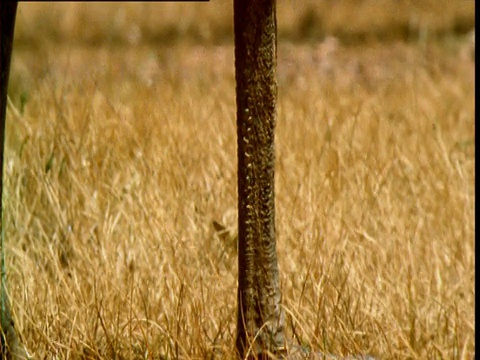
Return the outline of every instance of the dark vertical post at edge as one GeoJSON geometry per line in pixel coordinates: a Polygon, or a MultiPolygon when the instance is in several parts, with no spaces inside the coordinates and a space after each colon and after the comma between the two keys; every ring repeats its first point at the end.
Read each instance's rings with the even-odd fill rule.
{"type": "Polygon", "coordinates": [[[11,313],[9,300],[6,289],[6,275],[4,257],[4,240],[3,217],[3,174],[6,112],[8,83],[10,69],[11,57],[13,45],[13,38],[17,5],[17,2],[3,2],[0,8],[0,217],[1,239],[1,322],[1,342],[0,355],[2,359],[26,359],[27,355],[22,345],[20,344],[11,313]]]}
{"type": "Polygon", "coordinates": [[[284,350],[284,325],[276,250],[275,227],[274,171],[275,164],[274,133],[276,118],[276,102],[277,94],[276,71],[276,0],[234,0],[235,69],[236,85],[238,165],[238,207],[239,245],[238,262],[239,266],[238,287],[237,332],[236,346],[239,358],[268,358],[270,354],[278,354],[284,350]]]}

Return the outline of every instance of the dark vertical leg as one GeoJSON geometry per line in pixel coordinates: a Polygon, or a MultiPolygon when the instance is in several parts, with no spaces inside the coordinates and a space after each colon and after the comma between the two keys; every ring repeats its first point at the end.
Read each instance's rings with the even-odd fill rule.
{"type": "Polygon", "coordinates": [[[0,355],[2,359],[27,359],[26,353],[23,347],[20,343],[18,337],[11,314],[10,307],[10,303],[6,291],[6,275],[4,259],[4,245],[3,218],[3,171],[4,153],[5,131],[5,124],[8,82],[13,41],[14,28],[17,2],[3,2],[0,6],[0,142],[0,216],[1,238],[1,321],[1,344],[0,355]]]}
{"type": "Polygon", "coordinates": [[[240,358],[251,357],[268,358],[267,352],[278,354],[284,347],[284,326],[276,249],[275,229],[274,176],[275,157],[274,148],[274,132],[276,117],[276,99],[277,95],[276,72],[276,23],[275,0],[234,0],[235,62],[236,74],[237,127],[238,145],[238,175],[239,259],[237,333],[236,345],[240,358]]]}

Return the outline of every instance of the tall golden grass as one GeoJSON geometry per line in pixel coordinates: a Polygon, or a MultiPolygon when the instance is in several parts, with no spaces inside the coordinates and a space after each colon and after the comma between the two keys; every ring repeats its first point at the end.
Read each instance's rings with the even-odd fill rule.
{"type": "MultiPolygon", "coordinates": [[[[11,102],[8,108],[4,219],[9,287],[18,327],[28,349],[38,359],[234,359],[236,304],[236,150],[233,45],[196,45],[194,37],[163,46],[127,40],[135,26],[148,27],[156,15],[133,5],[75,5],[21,4],[17,24],[19,46],[15,49],[10,85],[11,102]],[[99,31],[102,46],[89,46],[96,41],[66,42],[47,31],[67,23],[65,33],[77,40],[89,31],[99,31]],[[111,39],[126,35],[127,41],[113,47],[111,39]],[[121,29],[115,29],[115,16],[126,17],[121,29]],[[94,22],[91,30],[82,25],[94,22]]],[[[471,38],[453,35],[439,40],[421,39],[408,43],[397,41],[347,47],[335,37],[319,43],[280,43],[278,51],[279,100],[278,104],[276,193],[278,254],[289,336],[295,341],[329,353],[344,354],[371,353],[382,359],[474,359],[474,284],[474,206],[475,202],[474,67],[471,38]]],[[[231,8],[224,4],[158,5],[168,24],[180,15],[200,14],[196,24],[225,23],[230,27],[231,8]]],[[[280,6],[279,24],[287,17],[280,6]]]]}

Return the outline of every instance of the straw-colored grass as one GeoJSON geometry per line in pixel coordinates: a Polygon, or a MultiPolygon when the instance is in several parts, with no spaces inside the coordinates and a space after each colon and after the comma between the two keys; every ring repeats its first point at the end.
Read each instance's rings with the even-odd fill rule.
{"type": "MultiPolygon", "coordinates": [[[[191,40],[168,45],[91,46],[60,41],[49,42],[48,36],[36,47],[24,40],[14,53],[8,109],[4,219],[9,287],[19,330],[29,351],[38,359],[234,359],[236,307],[236,150],[233,45],[198,46],[191,40]],[[217,222],[228,230],[219,233],[217,222]]],[[[342,354],[371,353],[382,359],[474,359],[474,334],[474,206],[475,202],[474,67],[470,38],[456,37],[436,41],[394,42],[347,47],[334,39],[310,44],[280,43],[278,53],[279,99],[278,103],[276,192],[278,253],[289,336],[298,342],[329,353],[342,354]]],[[[20,33],[42,31],[28,26],[25,7],[21,5],[17,28],[20,33]]],[[[48,29],[63,16],[50,14],[48,29]]],[[[72,26],[74,33],[88,30],[72,26]]]]}

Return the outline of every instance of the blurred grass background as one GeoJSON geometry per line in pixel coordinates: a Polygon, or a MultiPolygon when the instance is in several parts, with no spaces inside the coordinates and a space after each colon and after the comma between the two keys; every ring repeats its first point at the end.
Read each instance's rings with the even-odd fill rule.
{"type": "MultiPolygon", "coordinates": [[[[200,3],[191,2],[177,3],[62,3],[31,3],[19,6],[19,22],[24,22],[17,28],[16,39],[18,44],[40,44],[44,41],[61,42],[66,41],[94,45],[108,42],[117,44],[128,43],[156,43],[160,45],[187,41],[203,44],[224,44],[233,42],[233,13],[231,1],[222,0],[200,3]]],[[[278,29],[280,41],[306,42],[323,40],[327,36],[334,36],[344,43],[359,43],[378,40],[415,40],[426,37],[433,38],[466,34],[474,28],[474,1],[425,0],[421,1],[405,0],[344,0],[340,1],[326,0],[307,0],[303,1],[283,0],[278,2],[278,29]]]]}

